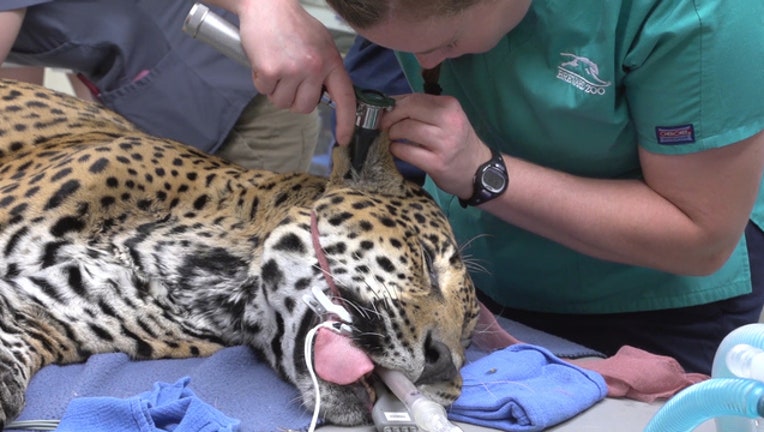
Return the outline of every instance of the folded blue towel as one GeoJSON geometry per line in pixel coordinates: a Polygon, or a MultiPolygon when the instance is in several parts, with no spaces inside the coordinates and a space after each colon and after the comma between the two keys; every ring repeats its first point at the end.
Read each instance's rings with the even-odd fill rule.
{"type": "Polygon", "coordinates": [[[239,346],[223,349],[209,357],[172,360],[133,361],[123,354],[99,354],[93,356],[85,363],[62,366],[46,366],[34,376],[26,394],[27,405],[17,420],[61,419],[71,401],[76,398],[109,396],[119,398],[128,398],[150,389],[155,382],[174,382],[186,376],[192,377],[190,387],[200,399],[212,405],[227,415],[241,420],[241,432],[272,432],[290,429],[303,430],[309,425],[312,412],[302,407],[296,387],[280,378],[266,362],[262,361],[247,347],[239,346]]]}
{"type": "Polygon", "coordinates": [[[448,416],[452,420],[484,426],[506,431],[540,431],[568,419],[585,410],[606,396],[607,386],[602,376],[595,372],[583,369],[559,359],[545,348],[526,344],[517,344],[490,354],[461,368],[464,381],[461,397],[449,408],[448,416]]]}
{"type": "Polygon", "coordinates": [[[153,390],[145,392],[133,397],[123,399],[111,397],[87,397],[74,399],[69,405],[60,424],[56,430],[60,432],[193,432],[238,432],[240,422],[223,414],[197,397],[187,386],[191,379],[185,376],[173,384],[156,383],[153,390]]]}

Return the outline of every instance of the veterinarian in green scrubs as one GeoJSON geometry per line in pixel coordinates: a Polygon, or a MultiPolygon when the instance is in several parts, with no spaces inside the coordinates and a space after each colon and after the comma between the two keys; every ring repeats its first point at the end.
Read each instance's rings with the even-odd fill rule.
{"type": "MultiPolygon", "coordinates": [[[[708,372],[718,343],[733,328],[758,320],[764,298],[764,213],[761,181],[764,168],[764,59],[764,3],[758,0],[685,2],[646,0],[564,2],[556,0],[434,0],[425,2],[401,0],[327,1],[365,39],[397,51],[412,87],[422,91],[421,69],[439,68],[440,95],[410,94],[397,99],[396,108],[384,116],[383,125],[394,140],[393,154],[428,173],[428,186],[446,211],[476,270],[472,274],[486,301],[513,318],[611,354],[625,344],[676,357],[691,371],[708,372]]],[[[296,100],[294,94],[342,80],[333,56],[324,56],[323,32],[299,32],[302,49],[324,59],[314,74],[281,72],[267,81],[281,92],[280,100],[296,100]]],[[[259,18],[250,13],[261,1],[217,2],[238,11],[243,20],[244,45],[252,58],[259,45],[281,46],[282,39],[253,38],[259,18]]],[[[262,12],[282,28],[298,28],[310,18],[294,12],[298,1],[285,0],[262,12]]],[[[345,129],[345,118],[338,116],[338,128],[345,129]]]]}

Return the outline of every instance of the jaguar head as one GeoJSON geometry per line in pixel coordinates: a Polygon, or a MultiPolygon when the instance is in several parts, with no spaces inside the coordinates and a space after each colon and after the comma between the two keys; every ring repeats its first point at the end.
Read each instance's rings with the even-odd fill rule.
{"type": "MultiPolygon", "coordinates": [[[[447,219],[436,203],[419,185],[405,180],[396,168],[388,147],[387,137],[381,136],[372,147],[361,170],[351,168],[347,148],[336,148],[333,157],[334,167],[326,191],[313,207],[315,236],[326,257],[326,275],[336,286],[336,299],[352,316],[350,340],[367,355],[375,365],[402,372],[423,394],[446,406],[458,397],[461,387],[460,367],[464,364],[464,352],[475,326],[479,310],[474,287],[447,219]]],[[[336,386],[326,383],[321,402],[327,401],[325,414],[336,423],[350,424],[367,415],[374,395],[369,396],[369,381],[363,381],[347,386],[336,386]]]]}

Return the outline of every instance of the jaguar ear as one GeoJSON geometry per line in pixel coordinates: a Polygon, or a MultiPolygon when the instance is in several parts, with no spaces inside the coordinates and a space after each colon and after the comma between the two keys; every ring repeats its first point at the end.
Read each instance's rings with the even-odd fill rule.
{"type": "Polygon", "coordinates": [[[365,159],[359,170],[353,168],[349,146],[338,146],[334,148],[332,157],[333,167],[329,179],[329,187],[348,187],[376,193],[393,194],[401,194],[404,190],[405,179],[397,168],[392,155],[389,150],[390,141],[386,133],[380,133],[369,149],[365,159]]]}

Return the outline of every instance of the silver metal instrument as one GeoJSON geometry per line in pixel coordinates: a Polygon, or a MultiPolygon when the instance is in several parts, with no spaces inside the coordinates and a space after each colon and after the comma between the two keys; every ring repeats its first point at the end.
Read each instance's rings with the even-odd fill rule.
{"type": "MultiPolygon", "coordinates": [[[[238,28],[228,21],[213,12],[206,6],[200,3],[195,3],[190,10],[183,24],[183,31],[192,37],[208,44],[230,58],[251,69],[251,65],[243,49],[238,28]]],[[[335,109],[335,105],[327,92],[323,92],[319,100],[335,109]]]]}
{"type": "MultiPolygon", "coordinates": [[[[251,65],[243,49],[238,28],[200,3],[195,3],[189,12],[183,24],[183,31],[192,37],[208,44],[230,58],[251,69],[251,65]]],[[[395,100],[379,91],[354,87],[357,102],[356,111],[355,134],[350,144],[351,152],[351,163],[356,170],[360,170],[366,157],[369,147],[379,133],[379,121],[383,111],[390,111],[394,106],[395,100]]],[[[327,92],[323,91],[319,101],[326,104],[335,109],[336,105],[327,92]]]]}
{"type": "Polygon", "coordinates": [[[192,37],[208,44],[232,59],[247,67],[251,67],[250,63],[242,47],[238,28],[228,21],[213,12],[206,6],[200,3],[195,3],[189,12],[183,24],[183,31],[192,37]]]}

